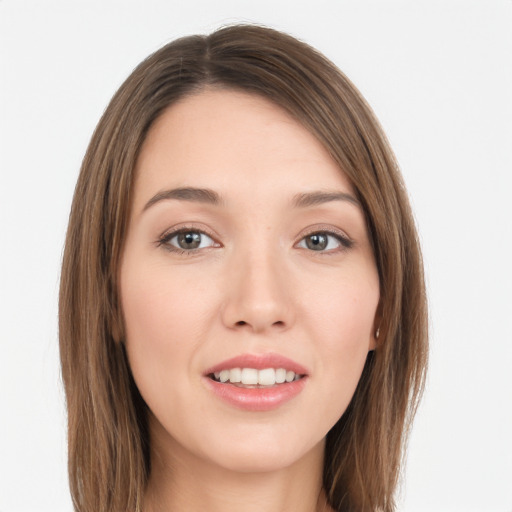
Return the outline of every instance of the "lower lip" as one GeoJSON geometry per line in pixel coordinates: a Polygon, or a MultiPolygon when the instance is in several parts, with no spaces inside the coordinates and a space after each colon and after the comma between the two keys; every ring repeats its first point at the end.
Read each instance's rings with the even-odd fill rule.
{"type": "Polygon", "coordinates": [[[250,411],[270,411],[278,408],[298,395],[303,390],[307,377],[291,382],[264,388],[245,388],[226,383],[222,383],[215,381],[208,377],[205,377],[208,386],[218,398],[239,409],[250,411]]]}

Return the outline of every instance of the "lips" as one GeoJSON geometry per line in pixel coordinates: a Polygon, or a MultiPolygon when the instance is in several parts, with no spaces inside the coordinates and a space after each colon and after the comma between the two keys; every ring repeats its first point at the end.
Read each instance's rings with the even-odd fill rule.
{"type": "Polygon", "coordinates": [[[266,411],[275,409],[297,396],[303,389],[307,380],[308,372],[303,366],[288,358],[277,354],[269,354],[257,355],[245,354],[222,362],[208,369],[204,374],[207,387],[219,398],[230,405],[240,409],[251,411],[266,411]]]}
{"type": "Polygon", "coordinates": [[[278,354],[268,353],[259,355],[245,354],[226,360],[211,367],[205,371],[205,374],[212,374],[226,369],[237,368],[253,368],[259,370],[267,368],[284,368],[295,373],[304,375],[308,373],[305,367],[290,359],[278,354]]]}

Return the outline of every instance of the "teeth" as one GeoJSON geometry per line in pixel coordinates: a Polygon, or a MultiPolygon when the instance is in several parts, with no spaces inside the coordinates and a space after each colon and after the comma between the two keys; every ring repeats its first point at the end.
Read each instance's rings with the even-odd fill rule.
{"type": "Polygon", "coordinates": [[[237,383],[241,382],[242,376],[242,370],[239,368],[234,368],[229,371],[229,379],[231,383],[237,383]]]}
{"type": "Polygon", "coordinates": [[[276,384],[281,384],[285,382],[291,382],[300,379],[300,375],[296,374],[292,371],[281,368],[276,369],[270,368],[259,370],[252,368],[232,368],[213,373],[215,380],[222,382],[239,383],[247,385],[273,386],[276,384]]]}
{"type": "Polygon", "coordinates": [[[258,374],[258,384],[262,385],[271,386],[275,384],[276,380],[275,373],[276,373],[274,369],[270,368],[268,369],[264,369],[259,371],[258,374]]]}
{"type": "Polygon", "coordinates": [[[284,383],[286,379],[286,370],[281,368],[276,370],[275,382],[278,384],[284,383]]]}
{"type": "Polygon", "coordinates": [[[241,372],[241,380],[242,384],[251,385],[259,384],[258,383],[258,370],[250,368],[244,368],[241,372]]]}

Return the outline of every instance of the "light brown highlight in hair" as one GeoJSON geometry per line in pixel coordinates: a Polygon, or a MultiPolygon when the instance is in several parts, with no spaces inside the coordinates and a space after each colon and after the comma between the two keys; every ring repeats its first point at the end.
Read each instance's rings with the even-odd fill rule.
{"type": "Polygon", "coordinates": [[[97,126],[83,162],[71,210],[62,269],[59,308],[59,331],[62,370],[68,410],[69,479],[76,512],[140,512],[150,467],[146,407],[131,377],[123,345],[123,323],[118,294],[118,272],[130,210],[135,165],[141,147],[152,124],[173,102],[209,87],[236,89],[261,95],[284,108],[320,140],[350,180],[365,213],[380,277],[380,335],[377,349],[370,353],[354,396],[346,412],[327,436],[323,484],[331,506],[339,512],[394,511],[394,492],[397,485],[407,433],[423,387],[427,358],[427,308],[420,248],[405,188],[391,149],[372,111],[350,81],[331,63],[312,48],[280,32],[256,26],[235,26],[221,29],[208,36],[189,36],[164,46],[139,65],[116,93],[97,126]]]}

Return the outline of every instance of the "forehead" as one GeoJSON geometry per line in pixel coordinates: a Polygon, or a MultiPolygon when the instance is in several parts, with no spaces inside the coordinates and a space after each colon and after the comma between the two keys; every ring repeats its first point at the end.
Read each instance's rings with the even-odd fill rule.
{"type": "Polygon", "coordinates": [[[217,190],[222,194],[236,191],[251,195],[270,190],[287,191],[291,194],[312,189],[334,189],[351,192],[352,188],[349,181],[321,143],[303,126],[281,107],[258,95],[235,91],[214,89],[204,91],[185,98],[168,108],[151,128],[141,150],[137,165],[136,196],[152,194],[165,188],[185,186],[205,187],[217,190]]]}

